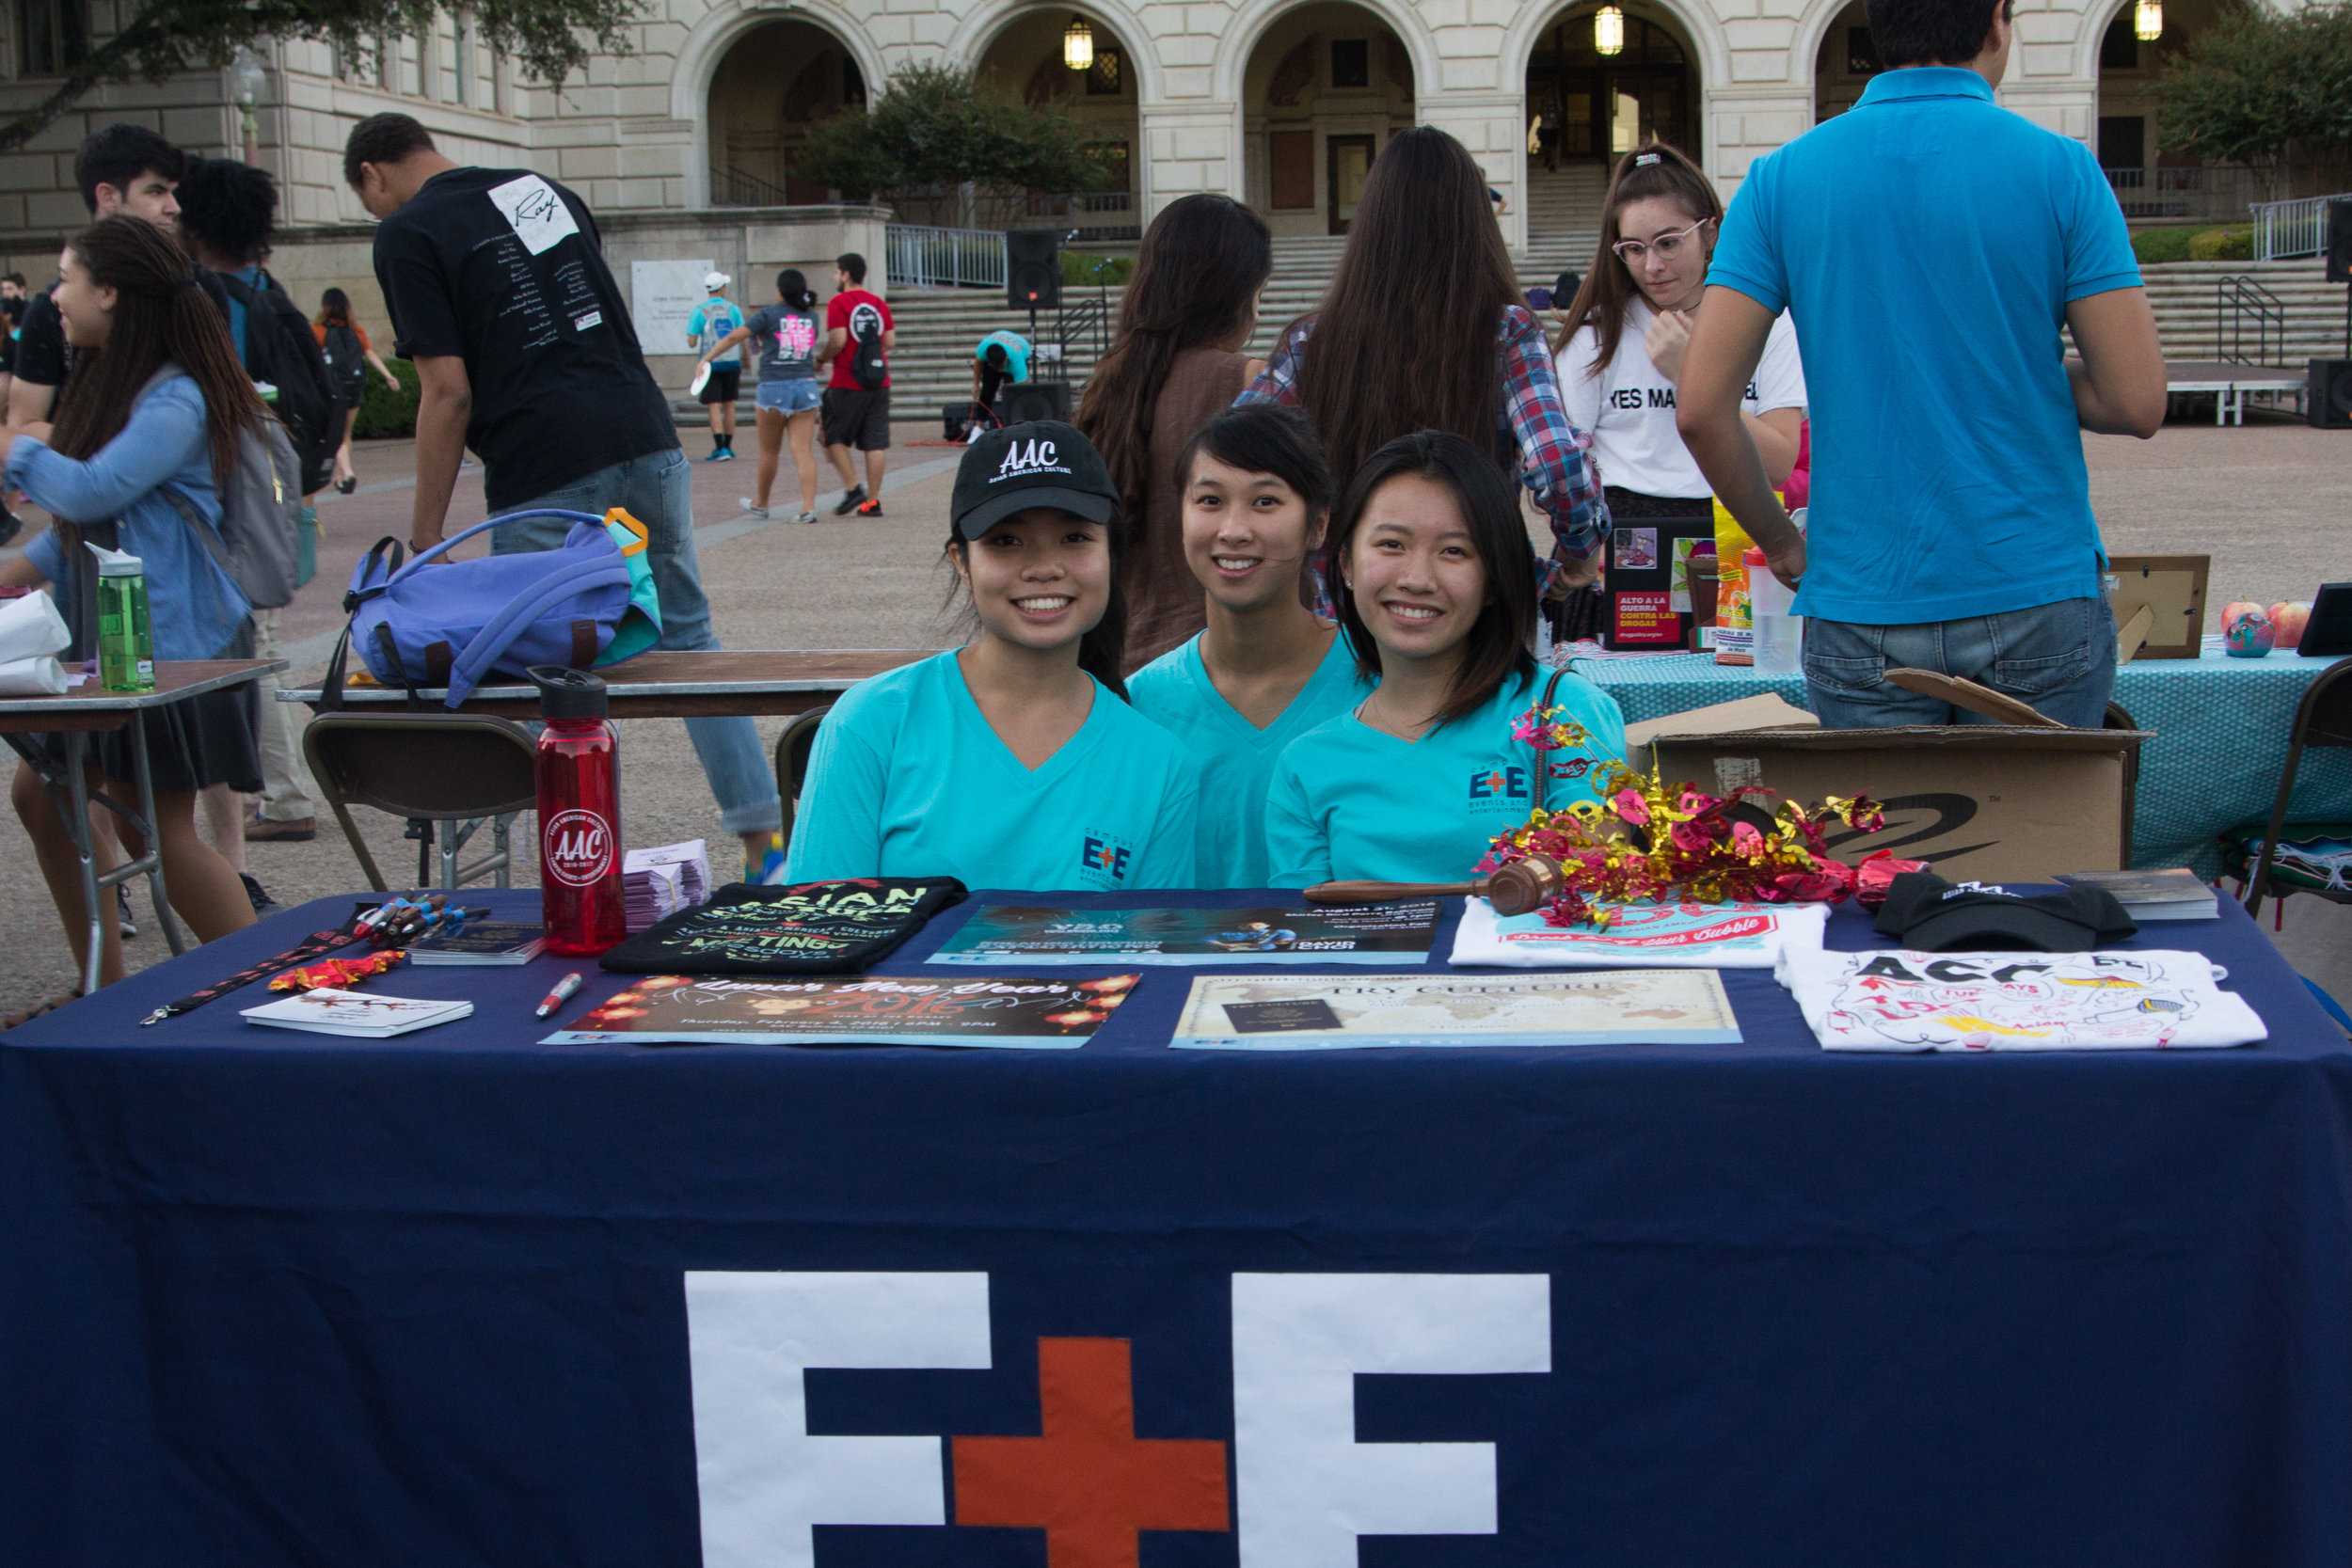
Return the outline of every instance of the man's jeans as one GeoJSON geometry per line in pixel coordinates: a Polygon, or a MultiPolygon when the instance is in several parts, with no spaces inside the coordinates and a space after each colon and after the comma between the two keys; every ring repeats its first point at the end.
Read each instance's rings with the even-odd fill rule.
{"type": "Polygon", "coordinates": [[[2106,599],[2079,598],[1982,617],[1915,625],[1877,626],[1808,619],[1805,624],[1804,661],[1810,705],[1825,728],[1997,722],[1884,682],[1888,669],[1915,668],[1967,678],[2026,703],[2048,717],[2078,729],[2101,727],[2115,680],[2115,627],[2106,599]]]}
{"type": "MultiPolygon", "coordinates": [[[[278,677],[272,675],[259,683],[258,742],[264,788],[257,810],[260,816],[270,821],[298,821],[314,817],[316,811],[299,742],[299,727],[308,723],[307,710],[298,714],[294,705],[276,700],[278,677]]],[[[254,657],[272,660],[282,655],[277,635],[278,610],[256,610],[252,616],[255,632],[254,657]]]]}
{"type": "MultiPolygon", "coordinates": [[[[602,515],[610,507],[624,507],[649,531],[648,561],[659,595],[662,631],[659,647],[676,650],[717,650],[721,645],[712,628],[709,606],[700,578],[691,524],[691,467],[681,449],[674,448],[620,462],[506,511],[554,508],[602,515]]],[[[771,764],[763,751],[755,724],[749,717],[687,719],[686,728],[719,804],[724,830],[736,833],[778,831],[783,818],[771,764]]],[[[570,526],[558,519],[539,518],[491,531],[494,550],[501,554],[559,547],[570,526]]]]}

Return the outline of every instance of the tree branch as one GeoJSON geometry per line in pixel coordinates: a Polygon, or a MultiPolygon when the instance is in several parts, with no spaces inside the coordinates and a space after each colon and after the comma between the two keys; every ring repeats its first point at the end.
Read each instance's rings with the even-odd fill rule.
{"type": "Polygon", "coordinates": [[[70,108],[94,87],[123,74],[134,59],[167,41],[165,30],[152,23],[153,8],[141,11],[128,27],[87,54],[47,98],[0,127],[0,153],[15,150],[56,122],[70,108]]]}

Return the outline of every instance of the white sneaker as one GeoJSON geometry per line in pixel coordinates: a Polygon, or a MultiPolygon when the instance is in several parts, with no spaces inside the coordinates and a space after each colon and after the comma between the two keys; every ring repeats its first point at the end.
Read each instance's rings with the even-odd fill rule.
{"type": "Polygon", "coordinates": [[[757,505],[748,497],[739,497],[739,511],[742,515],[757,520],[767,520],[771,515],[769,508],[757,505]]]}
{"type": "Polygon", "coordinates": [[[813,511],[803,511],[796,515],[794,521],[801,524],[813,525],[818,522],[818,514],[813,511]]]}

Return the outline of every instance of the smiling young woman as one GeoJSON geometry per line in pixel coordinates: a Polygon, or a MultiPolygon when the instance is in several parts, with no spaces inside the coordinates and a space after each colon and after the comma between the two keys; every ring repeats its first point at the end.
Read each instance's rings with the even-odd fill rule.
{"type": "Polygon", "coordinates": [[[1119,494],[1098,452],[1070,424],[1039,420],[992,432],[963,452],[953,495],[948,557],[977,628],[968,644],[859,684],[829,711],[818,732],[785,869],[786,879],[953,875],[974,888],[1112,891],[1194,886],[1198,797],[1194,768],[1172,737],[1129,706],[1118,670],[1126,614],[1119,578],[1122,525],[1119,494]]]}
{"type": "Polygon", "coordinates": [[[1351,483],[1333,527],[1329,589],[1360,671],[1380,683],[1359,705],[1301,736],[1280,753],[1268,787],[1265,832],[1273,886],[1303,886],[1328,879],[1450,880],[1468,876],[1496,833],[1520,824],[1532,804],[1534,769],[1547,767],[1555,806],[1590,793],[1583,784],[1598,763],[1623,758],[1624,724],[1614,701],[1581,675],[1565,675],[1553,700],[1590,737],[1584,748],[1538,753],[1512,736],[1514,721],[1542,694],[1528,650],[1538,608],[1517,498],[1497,467],[1456,436],[1423,431],[1382,446],[1351,483]]]}

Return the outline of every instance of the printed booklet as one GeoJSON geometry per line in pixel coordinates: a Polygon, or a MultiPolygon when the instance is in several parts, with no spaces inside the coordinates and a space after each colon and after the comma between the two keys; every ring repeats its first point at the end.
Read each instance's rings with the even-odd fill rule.
{"type": "Polygon", "coordinates": [[[240,1012],[246,1021],[259,1025],[356,1037],[384,1038],[472,1015],[472,1002],[405,998],[329,988],[320,988],[240,1012]]]}
{"type": "Polygon", "coordinates": [[[917,975],[757,980],[723,977],[646,975],[577,1020],[573,1026],[543,1038],[543,1044],[722,1044],[828,1046],[914,1045],[1027,1049],[1074,1049],[1082,1046],[1132,991],[1139,976],[1129,974],[1087,980],[917,975]]]}
{"type": "Polygon", "coordinates": [[[1718,973],[1710,970],[1652,970],[1513,976],[1454,976],[1422,973],[1335,976],[1211,975],[1196,976],[1172,1043],[1179,1048],[1256,1051],[1318,1050],[1377,1047],[1547,1047],[1614,1044],[1708,1044],[1740,1042],[1740,1033],[1718,973]]]}
{"type": "Polygon", "coordinates": [[[1427,959],[1434,941],[1439,908],[1435,898],[1356,907],[1217,909],[1205,908],[1075,909],[1066,907],[993,904],[977,908],[928,961],[932,963],[972,965],[1395,963],[1427,959]]]}

